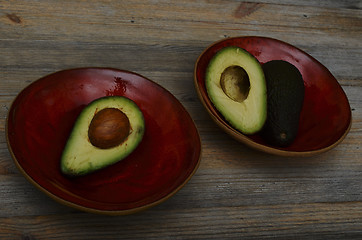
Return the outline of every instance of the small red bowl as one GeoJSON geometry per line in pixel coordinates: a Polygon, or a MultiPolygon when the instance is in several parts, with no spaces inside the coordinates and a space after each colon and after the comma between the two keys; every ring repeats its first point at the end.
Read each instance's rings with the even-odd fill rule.
{"type": "Polygon", "coordinates": [[[115,69],[93,68],[83,68],[60,71],[44,77],[32,83],[16,97],[9,110],[6,129],[7,140],[9,149],[17,166],[27,179],[45,193],[59,202],[78,209],[90,212],[114,215],[120,215],[132,213],[151,207],[164,201],[173,195],[186,184],[196,171],[200,160],[201,145],[198,132],[191,117],[179,101],[169,92],[161,86],[142,76],[135,73],[115,69]],[[146,130],[142,141],[135,151],[125,159],[113,165],[83,177],[69,178],[63,175],[60,170],[60,156],[77,116],[86,105],[97,98],[113,95],[125,96],[131,99],[140,107],[145,119],[146,130]]]}
{"type": "Polygon", "coordinates": [[[202,103],[212,118],[220,128],[237,140],[255,149],[272,154],[286,156],[309,156],[321,153],[331,149],[341,142],[347,134],[351,126],[351,109],[346,95],[338,82],[328,69],[315,59],[303,51],[287,43],[275,39],[264,37],[232,37],[214,43],[205,49],[199,57],[196,62],[194,70],[194,84],[199,97],[202,103]],[[303,77],[305,88],[305,97],[300,118],[300,123],[297,137],[293,143],[288,147],[282,148],[275,147],[267,144],[260,135],[256,134],[252,135],[245,135],[233,128],[216,109],[210,100],[205,87],[205,71],[211,58],[221,49],[228,46],[237,46],[246,50],[257,58],[261,64],[273,60],[284,60],[290,62],[298,68],[303,77]]]}

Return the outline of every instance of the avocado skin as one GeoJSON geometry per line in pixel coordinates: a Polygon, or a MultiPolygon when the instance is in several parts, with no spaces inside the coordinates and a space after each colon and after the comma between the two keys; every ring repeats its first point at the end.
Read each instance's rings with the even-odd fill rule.
{"type": "Polygon", "coordinates": [[[305,88],[302,76],[298,69],[290,63],[283,60],[272,60],[262,65],[265,74],[267,89],[267,119],[263,129],[263,134],[265,139],[269,144],[280,147],[288,147],[295,139],[298,132],[300,113],[303,106],[305,88]]]}

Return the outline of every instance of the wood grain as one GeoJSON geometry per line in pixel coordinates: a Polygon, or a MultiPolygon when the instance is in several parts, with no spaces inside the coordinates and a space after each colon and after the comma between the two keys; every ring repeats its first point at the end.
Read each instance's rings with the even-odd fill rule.
{"type": "Polygon", "coordinates": [[[74,1],[0,1],[0,239],[362,239],[362,40],[362,1],[311,1],[271,0],[242,2],[238,1],[205,0],[201,1],[110,1],[106,0],[74,1]],[[9,108],[16,95],[29,84],[43,76],[64,69],[89,66],[112,67],[137,72],[160,84],[176,96],[190,113],[199,131],[202,142],[202,156],[200,168],[189,183],[168,201],[144,212],[128,216],[110,217],[80,212],[55,202],[26,181],[15,166],[8,151],[5,135],[6,116],[9,108]],[[309,53],[328,68],[337,79],[348,96],[352,111],[352,128],[343,142],[335,148],[322,155],[308,158],[281,158],[254,151],[232,139],[219,129],[210,118],[197,97],[193,84],[193,69],[196,58],[210,44],[223,38],[244,35],[265,36],[279,39],[290,43],[309,53]]]}

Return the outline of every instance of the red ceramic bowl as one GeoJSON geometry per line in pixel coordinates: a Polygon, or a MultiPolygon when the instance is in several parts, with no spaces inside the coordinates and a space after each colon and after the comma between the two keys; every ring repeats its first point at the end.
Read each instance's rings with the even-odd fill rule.
{"type": "Polygon", "coordinates": [[[177,192],[191,177],[199,166],[201,147],[199,135],[193,121],[186,110],[174,96],[162,87],[148,79],[135,73],[113,69],[89,68],[62,71],[49,75],[34,82],[26,88],[16,97],[9,111],[6,130],[9,149],[17,165],[21,171],[32,183],[57,201],[84,211],[108,214],[128,214],[151,207],[167,199],[177,192]],[[75,178],[68,178],[60,173],[60,156],[76,118],[83,108],[94,99],[112,95],[125,96],[135,101],[144,114],[146,129],[143,140],[134,152],[125,159],[111,166],[86,176],[75,178]]]}
{"type": "Polygon", "coordinates": [[[349,103],[345,93],[335,78],[328,69],[315,59],[303,51],[287,43],[274,39],[263,37],[235,37],[225,39],[212,44],[204,50],[197,60],[194,70],[194,83],[200,99],[213,120],[227,133],[239,141],[255,149],[273,154],[285,156],[309,156],[324,152],[334,147],[343,140],[349,131],[351,124],[351,112],[349,103]],[[205,71],[211,58],[221,49],[228,46],[237,46],[246,50],[256,57],[261,64],[275,59],[288,61],[297,67],[303,76],[305,88],[305,96],[304,103],[300,118],[300,123],[297,137],[291,146],[284,148],[278,148],[267,144],[262,137],[257,134],[247,136],[236,130],[231,126],[215,108],[209,98],[205,86],[205,71]]]}

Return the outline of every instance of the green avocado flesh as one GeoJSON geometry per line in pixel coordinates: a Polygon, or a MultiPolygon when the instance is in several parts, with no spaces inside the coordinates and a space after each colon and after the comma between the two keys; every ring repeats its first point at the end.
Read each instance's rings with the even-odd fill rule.
{"type": "Polygon", "coordinates": [[[216,108],[233,127],[245,134],[253,134],[261,130],[266,120],[267,114],[267,101],[266,84],[263,69],[257,59],[244,49],[233,46],[222,48],[210,61],[206,71],[206,75],[205,82],[208,95],[216,108]]]}
{"type": "Polygon", "coordinates": [[[133,152],[142,140],[145,129],[145,124],[143,114],[137,105],[131,100],[125,97],[117,96],[110,96],[97,99],[92,102],[84,108],[78,117],[74,125],[61,157],[61,170],[64,175],[75,176],[85,175],[113,164],[123,159],[133,152]]]}
{"type": "Polygon", "coordinates": [[[266,77],[268,98],[268,116],[263,130],[263,134],[268,142],[274,146],[285,147],[289,146],[295,139],[297,135],[299,123],[300,113],[303,105],[304,97],[304,82],[301,74],[295,66],[288,62],[281,60],[274,60],[264,64],[263,69],[266,77]]]}

